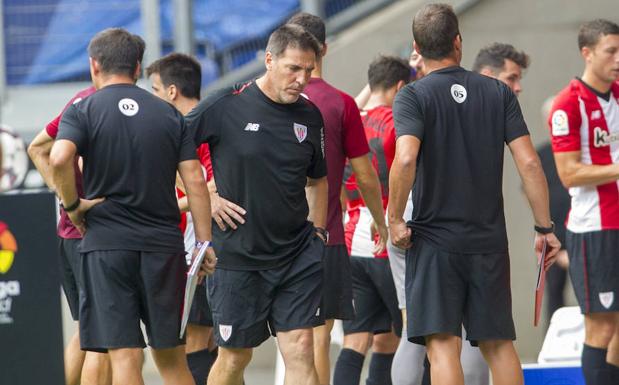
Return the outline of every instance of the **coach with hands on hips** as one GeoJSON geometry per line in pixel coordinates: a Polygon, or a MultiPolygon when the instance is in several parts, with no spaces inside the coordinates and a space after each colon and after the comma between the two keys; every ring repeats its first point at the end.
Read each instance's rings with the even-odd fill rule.
{"type": "MultiPolygon", "coordinates": [[[[211,224],[209,196],[192,137],[184,124],[181,114],[171,105],[135,85],[135,80],[140,71],[140,45],[133,35],[122,29],[113,28],[99,32],[91,41],[88,47],[92,80],[98,91],[86,99],[68,108],[61,121],[58,135],[50,156],[54,182],[65,209],[74,223],[83,234],[80,291],[80,339],[82,350],[109,351],[115,385],[143,385],[141,370],[142,350],[145,346],[139,323],[144,322],[156,364],[166,384],[188,385],[193,383],[179,335],[182,294],[186,272],[183,239],[178,225],[180,218],[175,193],[175,178],[177,169],[186,188],[198,243],[210,242],[211,224]],[[77,198],[73,160],[78,153],[84,160],[85,199],[77,198]]],[[[201,271],[208,274],[215,269],[214,249],[209,248],[201,271]]]]}

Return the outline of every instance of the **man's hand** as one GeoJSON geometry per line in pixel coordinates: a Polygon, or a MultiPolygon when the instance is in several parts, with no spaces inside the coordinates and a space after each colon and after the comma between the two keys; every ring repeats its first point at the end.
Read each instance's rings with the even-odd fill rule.
{"type": "Polygon", "coordinates": [[[374,239],[376,234],[378,234],[378,239],[374,245],[373,254],[380,254],[385,250],[389,234],[389,231],[385,223],[380,224],[380,225],[373,221],[371,227],[372,240],[374,239]]]}
{"type": "Polygon", "coordinates": [[[79,206],[73,211],[67,213],[71,221],[82,235],[84,235],[86,231],[85,214],[93,207],[98,204],[103,202],[106,198],[86,199],[81,198],[79,206]]]}
{"type": "Polygon", "coordinates": [[[411,237],[412,233],[410,228],[408,228],[404,220],[400,219],[400,220],[395,222],[391,222],[389,226],[389,230],[391,237],[391,241],[393,245],[402,249],[409,249],[412,245],[411,237]]]}
{"type": "Polygon", "coordinates": [[[547,244],[545,264],[544,269],[547,270],[555,261],[558,253],[561,248],[561,243],[553,233],[548,234],[544,235],[545,234],[536,233],[534,246],[536,254],[538,258],[538,263],[540,262],[539,257],[541,256],[544,240],[545,238],[547,244]]]}
{"type": "Polygon", "coordinates": [[[210,192],[211,204],[211,211],[212,217],[222,231],[226,230],[228,226],[234,230],[238,229],[237,223],[244,224],[246,220],[242,217],[246,214],[246,210],[239,206],[221,197],[215,192],[210,192]]]}
{"type": "MultiPolygon", "coordinates": [[[[205,256],[202,264],[200,267],[199,276],[204,276],[213,274],[215,270],[217,259],[214,250],[211,245],[211,247],[207,248],[205,256]]],[[[198,254],[199,250],[196,248],[194,248],[194,252],[192,258],[192,262],[198,254]]]]}

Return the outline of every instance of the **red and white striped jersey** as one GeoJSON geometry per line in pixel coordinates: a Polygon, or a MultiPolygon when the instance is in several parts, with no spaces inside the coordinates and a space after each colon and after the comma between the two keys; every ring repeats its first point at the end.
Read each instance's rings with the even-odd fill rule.
{"type": "MultiPolygon", "coordinates": [[[[580,151],[582,164],[607,165],[619,162],[619,81],[612,85],[609,95],[602,95],[578,79],[573,79],[569,85],[558,94],[554,101],[549,120],[553,152],[569,152],[580,151]]],[[[567,219],[567,229],[573,232],[579,233],[612,229],[619,229],[619,180],[595,186],[582,186],[570,188],[571,202],[571,210],[567,219]]]]}
{"type": "MultiPolygon", "coordinates": [[[[370,152],[371,162],[378,175],[381,185],[381,190],[383,205],[383,210],[387,208],[389,192],[388,188],[389,172],[395,156],[395,131],[391,107],[379,106],[368,111],[362,111],[361,115],[366,137],[370,146],[370,152]]],[[[373,255],[374,244],[378,239],[378,235],[372,236],[371,229],[373,218],[358,190],[357,182],[349,162],[344,172],[344,185],[347,198],[347,215],[345,223],[345,241],[350,256],[365,257],[387,258],[387,250],[377,255],[373,255]]]]}

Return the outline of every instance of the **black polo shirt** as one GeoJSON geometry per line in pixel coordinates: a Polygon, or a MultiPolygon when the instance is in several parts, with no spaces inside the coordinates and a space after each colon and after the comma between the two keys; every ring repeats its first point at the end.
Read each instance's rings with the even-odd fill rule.
{"type": "Polygon", "coordinates": [[[183,238],[179,228],[180,217],[175,192],[175,175],[179,162],[196,158],[196,148],[192,137],[186,129],[182,116],[173,106],[135,85],[119,84],[104,87],[86,99],[69,107],[62,117],[57,140],[65,139],[73,142],[84,161],[83,173],[86,198],[106,197],[105,201],[91,209],[86,216],[87,231],[80,246],[82,251],[123,249],[123,250],[180,252],[184,250],[183,238]]]}
{"type": "Polygon", "coordinates": [[[431,242],[443,250],[460,253],[483,253],[506,252],[508,247],[503,208],[502,184],[504,145],[528,133],[516,96],[503,82],[457,67],[450,67],[435,71],[402,89],[394,101],[393,112],[397,136],[413,135],[422,141],[417,162],[417,172],[413,192],[413,208],[412,225],[415,234],[431,242]]]}
{"type": "Polygon", "coordinates": [[[307,177],[316,179],[326,176],[324,149],[323,121],[319,109],[302,96],[293,104],[279,104],[268,98],[253,81],[246,84],[217,92],[203,100],[186,118],[188,127],[195,132],[196,144],[209,143],[214,174],[219,195],[247,209],[246,222],[235,230],[221,231],[217,226],[213,226],[213,239],[219,267],[243,270],[264,270],[287,263],[301,252],[314,235],[313,224],[306,219],[309,211],[305,193],[307,177]]]}

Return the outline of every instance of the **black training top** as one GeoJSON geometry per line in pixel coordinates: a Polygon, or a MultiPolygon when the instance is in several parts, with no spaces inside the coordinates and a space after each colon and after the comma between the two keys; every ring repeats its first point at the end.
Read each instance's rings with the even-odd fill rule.
{"type": "Polygon", "coordinates": [[[507,251],[507,240],[503,208],[502,183],[504,144],[528,133],[517,99],[509,87],[500,81],[457,67],[449,67],[433,72],[401,90],[394,101],[393,112],[397,136],[413,135],[422,141],[417,163],[417,173],[413,191],[413,207],[412,226],[415,234],[431,242],[443,250],[460,253],[490,253],[507,251]]]}
{"type": "Polygon", "coordinates": [[[197,159],[195,145],[192,137],[186,128],[181,114],[171,105],[137,86],[125,84],[117,84],[104,87],[89,97],[67,109],[62,118],[57,140],[66,139],[76,144],[78,153],[84,158],[84,171],[85,193],[87,198],[106,197],[105,201],[91,209],[86,215],[87,231],[80,246],[82,251],[122,249],[126,250],[182,252],[184,248],[182,235],[178,226],[180,218],[175,192],[175,177],[178,163],[186,160],[197,159]]]}
{"type": "Polygon", "coordinates": [[[326,176],[324,149],[323,121],[319,110],[310,102],[302,97],[293,104],[279,104],[268,98],[257,86],[254,81],[241,86],[219,91],[203,100],[186,118],[188,127],[195,132],[196,144],[209,143],[214,174],[219,195],[245,208],[247,212],[245,216],[246,222],[235,230],[221,231],[217,226],[213,226],[213,240],[219,267],[243,270],[262,270],[285,264],[301,252],[314,235],[313,226],[307,219],[309,211],[305,193],[307,178],[320,178],[326,176]]]}

